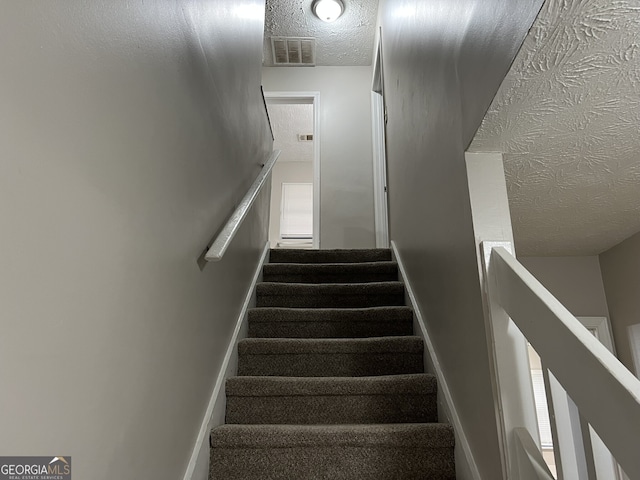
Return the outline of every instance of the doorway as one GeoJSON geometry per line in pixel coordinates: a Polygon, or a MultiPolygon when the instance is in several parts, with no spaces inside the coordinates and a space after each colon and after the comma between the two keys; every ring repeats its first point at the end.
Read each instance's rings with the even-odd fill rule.
{"type": "Polygon", "coordinates": [[[320,248],[320,169],[319,92],[265,92],[265,99],[274,134],[274,149],[282,152],[272,171],[271,180],[271,206],[269,230],[269,241],[272,248],[320,248]]]}

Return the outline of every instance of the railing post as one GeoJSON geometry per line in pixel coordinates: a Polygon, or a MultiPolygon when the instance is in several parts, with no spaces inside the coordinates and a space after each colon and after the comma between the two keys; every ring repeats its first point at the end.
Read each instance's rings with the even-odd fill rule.
{"type": "Polygon", "coordinates": [[[514,480],[518,478],[518,465],[515,430],[521,427],[527,429],[536,444],[540,445],[528,356],[526,339],[511,320],[500,305],[496,278],[492,271],[491,258],[493,247],[503,247],[510,252],[514,251],[510,242],[501,242],[483,241],[481,247],[484,273],[485,321],[494,395],[494,401],[502,454],[504,479],[514,480]]]}
{"type": "Polygon", "coordinates": [[[551,387],[550,372],[545,366],[544,362],[541,359],[541,366],[543,375],[543,379],[547,402],[547,408],[549,416],[553,446],[553,450],[555,462],[556,472],[558,480],[564,480],[565,478],[563,466],[563,459],[560,450],[560,446],[558,429],[558,425],[556,421],[555,405],[554,400],[554,394],[551,387]]]}
{"type": "Polygon", "coordinates": [[[593,447],[591,437],[591,430],[588,422],[583,415],[578,413],[579,415],[579,421],[582,443],[582,452],[584,456],[584,464],[586,471],[586,478],[589,480],[597,480],[595,462],[593,452],[593,447]]]}

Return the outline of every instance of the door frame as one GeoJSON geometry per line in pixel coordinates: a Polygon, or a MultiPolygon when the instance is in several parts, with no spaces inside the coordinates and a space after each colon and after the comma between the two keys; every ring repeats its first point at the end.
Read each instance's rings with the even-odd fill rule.
{"type": "Polygon", "coordinates": [[[377,32],[376,47],[374,61],[371,97],[372,123],[373,157],[374,205],[376,248],[388,248],[390,244],[389,233],[389,223],[387,173],[386,146],[386,127],[387,117],[384,96],[384,82],[382,58],[382,34],[381,29],[377,32]]]}
{"type": "Polygon", "coordinates": [[[313,146],[314,150],[313,167],[313,230],[312,249],[320,249],[320,204],[321,200],[320,189],[320,175],[321,171],[320,164],[321,155],[320,142],[320,91],[269,91],[264,93],[265,101],[267,105],[271,104],[292,105],[309,104],[313,105],[313,146]]]}

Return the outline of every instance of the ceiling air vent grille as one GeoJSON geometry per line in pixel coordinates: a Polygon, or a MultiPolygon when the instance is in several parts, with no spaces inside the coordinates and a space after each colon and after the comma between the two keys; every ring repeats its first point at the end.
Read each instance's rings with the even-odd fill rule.
{"type": "Polygon", "coordinates": [[[271,39],[274,65],[289,66],[315,66],[315,38],[281,37],[272,37],[271,39]]]}

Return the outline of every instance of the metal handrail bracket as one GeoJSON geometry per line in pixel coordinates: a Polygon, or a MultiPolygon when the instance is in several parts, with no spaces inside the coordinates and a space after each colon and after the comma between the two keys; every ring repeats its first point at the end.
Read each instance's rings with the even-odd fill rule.
{"type": "Polygon", "coordinates": [[[258,195],[262,189],[281,152],[280,150],[274,150],[267,161],[264,165],[260,173],[249,189],[237,208],[231,216],[210,247],[205,255],[205,260],[209,262],[216,262],[221,260],[254,203],[258,195]]]}

